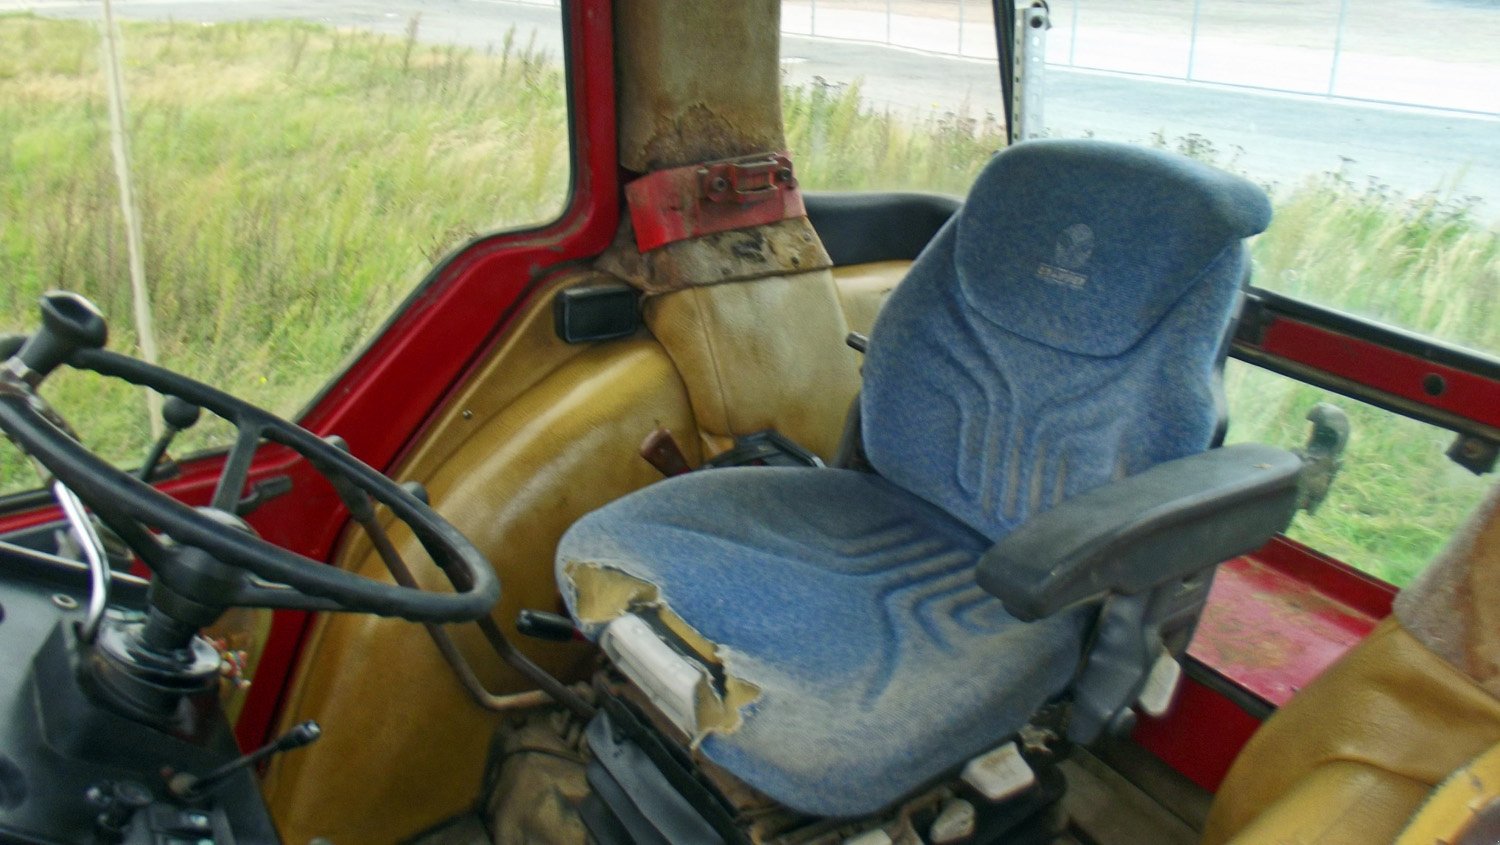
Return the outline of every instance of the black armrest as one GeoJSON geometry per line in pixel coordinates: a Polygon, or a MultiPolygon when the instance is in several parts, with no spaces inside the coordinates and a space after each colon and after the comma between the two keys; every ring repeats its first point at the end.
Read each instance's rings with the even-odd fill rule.
{"type": "Polygon", "coordinates": [[[977,564],[977,581],[1002,601],[1007,611],[1024,622],[1052,614],[1070,605],[1114,593],[1131,594],[1182,577],[1260,547],[1289,524],[1295,509],[1300,459],[1285,450],[1261,444],[1239,444],[1164,463],[1139,474],[1074,497],[1026,522],[991,548],[977,564]]]}

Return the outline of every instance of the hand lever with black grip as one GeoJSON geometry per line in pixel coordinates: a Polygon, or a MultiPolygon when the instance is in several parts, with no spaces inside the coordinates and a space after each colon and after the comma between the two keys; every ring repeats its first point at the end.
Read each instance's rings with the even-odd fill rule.
{"type": "Polygon", "coordinates": [[[108,332],[104,317],[93,304],[81,296],[67,292],[54,291],[44,294],[40,301],[41,327],[31,335],[15,354],[13,359],[25,367],[18,375],[34,388],[59,365],[66,362],[76,350],[102,348],[107,340],[108,332]]]}
{"type": "Polygon", "coordinates": [[[309,745],[321,737],[321,729],[317,722],[309,720],[296,725],[280,737],[268,744],[215,769],[200,778],[187,773],[179,773],[169,778],[168,789],[173,795],[182,800],[193,800],[202,797],[218,783],[238,771],[251,766],[275,754],[309,745]]]}
{"type": "Polygon", "coordinates": [[[166,396],[162,409],[164,432],[152,446],[141,468],[139,477],[144,481],[150,482],[154,472],[177,434],[195,425],[201,416],[201,408],[175,396],[166,396]]]}

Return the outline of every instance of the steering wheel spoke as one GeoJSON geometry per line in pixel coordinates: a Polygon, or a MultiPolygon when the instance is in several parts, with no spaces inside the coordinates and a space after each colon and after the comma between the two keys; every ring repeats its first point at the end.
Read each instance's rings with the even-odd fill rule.
{"type": "Polygon", "coordinates": [[[283,610],[318,611],[342,611],[348,609],[333,599],[309,595],[291,587],[262,582],[256,583],[252,582],[245,585],[235,594],[233,602],[235,606],[283,610]]]}
{"type": "Polygon", "coordinates": [[[237,428],[235,441],[227,455],[211,500],[211,507],[231,513],[235,510],[247,481],[252,462],[263,436],[263,428],[252,420],[232,420],[237,428]]]}
{"type": "Polygon", "coordinates": [[[167,564],[170,553],[157,536],[142,524],[113,512],[107,508],[102,509],[96,506],[92,509],[101,522],[118,536],[141,560],[148,569],[154,572],[167,564]]]}

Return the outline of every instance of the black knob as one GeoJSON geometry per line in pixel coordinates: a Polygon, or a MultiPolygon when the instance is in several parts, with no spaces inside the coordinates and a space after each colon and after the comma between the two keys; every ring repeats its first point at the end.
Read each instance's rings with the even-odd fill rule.
{"type": "Polygon", "coordinates": [[[167,426],[175,431],[181,431],[189,428],[196,424],[201,414],[201,408],[176,396],[167,396],[163,403],[162,410],[163,419],[167,426]]]}
{"type": "Polygon", "coordinates": [[[80,348],[102,348],[107,340],[107,326],[102,315],[93,304],[81,296],[67,292],[54,291],[44,294],[40,301],[42,324],[38,331],[29,338],[16,354],[22,363],[34,373],[28,380],[38,383],[80,348]]]}

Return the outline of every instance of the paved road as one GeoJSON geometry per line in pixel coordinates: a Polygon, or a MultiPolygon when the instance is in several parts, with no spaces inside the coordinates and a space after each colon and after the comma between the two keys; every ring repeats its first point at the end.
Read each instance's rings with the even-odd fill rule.
{"type": "MultiPolygon", "coordinates": [[[[1261,181],[1294,185],[1310,174],[1340,170],[1358,184],[1374,180],[1408,194],[1444,189],[1451,196],[1479,195],[1486,215],[1500,211],[1500,119],[1456,113],[1393,107],[1053,67],[1047,71],[1046,122],[1050,135],[1066,137],[1094,136],[1146,142],[1159,133],[1170,141],[1193,134],[1209,138],[1218,149],[1238,155],[1235,165],[1261,181]]],[[[411,16],[421,14],[419,36],[427,41],[483,47],[498,43],[511,25],[523,36],[535,29],[538,45],[560,53],[560,21],[556,7],[500,0],[389,0],[379,3],[348,0],[114,0],[118,16],[129,19],[173,19],[209,22],[239,19],[300,18],[403,36],[411,16]]],[[[870,44],[786,35],[783,44],[785,79],[794,84],[846,84],[860,78],[872,104],[915,116],[966,109],[971,116],[1000,110],[998,76],[992,63],[870,44]]],[[[25,8],[60,17],[97,17],[97,0],[0,0],[0,10],[25,8]]]]}
{"type": "MultiPolygon", "coordinates": [[[[1220,151],[1243,151],[1234,164],[1259,180],[1293,185],[1310,174],[1342,170],[1360,185],[1370,178],[1411,194],[1446,188],[1455,196],[1483,196],[1491,212],[1500,208],[1500,119],[1450,112],[1394,107],[1123,75],[1049,67],[1046,72],[1045,123],[1051,136],[1096,137],[1147,142],[1158,132],[1170,141],[1195,133],[1209,138],[1220,151]]],[[[998,75],[994,64],[876,46],[787,36],[784,40],[787,79],[793,82],[865,80],[864,90],[875,102],[915,112],[967,108],[971,116],[1000,110],[998,75]]]]}

